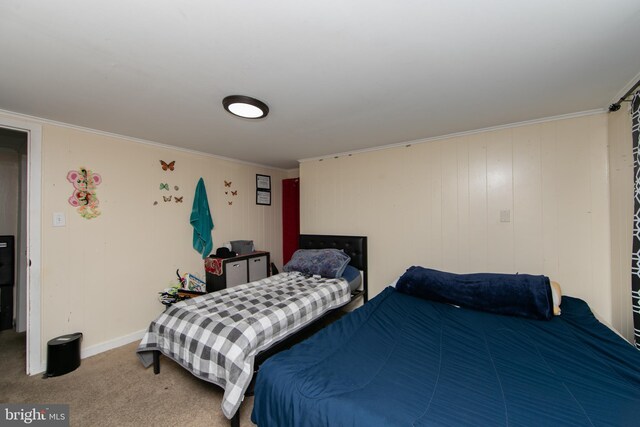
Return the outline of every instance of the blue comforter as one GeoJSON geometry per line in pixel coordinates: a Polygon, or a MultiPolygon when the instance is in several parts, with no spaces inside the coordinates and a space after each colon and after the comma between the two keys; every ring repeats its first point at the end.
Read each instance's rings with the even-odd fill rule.
{"type": "Polygon", "coordinates": [[[261,427],[278,426],[633,426],[640,425],[640,352],[596,320],[584,301],[563,296],[562,316],[543,321],[480,312],[412,297],[387,288],[367,304],[289,350],[272,357],[263,364],[257,377],[252,420],[261,427]]]}

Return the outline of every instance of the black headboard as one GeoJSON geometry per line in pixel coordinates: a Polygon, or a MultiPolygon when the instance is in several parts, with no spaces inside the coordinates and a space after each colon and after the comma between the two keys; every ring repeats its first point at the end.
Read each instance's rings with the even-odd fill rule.
{"type": "Polygon", "coordinates": [[[367,237],[363,236],[320,235],[301,234],[299,238],[299,249],[319,249],[332,248],[344,250],[345,253],[352,258],[349,264],[363,272],[363,285],[364,301],[368,301],[368,282],[367,237]]]}

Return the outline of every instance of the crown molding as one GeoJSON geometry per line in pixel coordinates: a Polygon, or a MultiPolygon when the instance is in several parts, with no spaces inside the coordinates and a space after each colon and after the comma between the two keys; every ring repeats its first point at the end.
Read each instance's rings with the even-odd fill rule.
{"type": "Polygon", "coordinates": [[[94,129],[57,121],[0,109],[0,113],[9,117],[22,120],[28,120],[40,124],[47,124],[90,133],[97,135],[122,139],[132,142],[164,149],[175,150],[180,152],[214,158],[222,160],[272,170],[287,172],[288,169],[280,168],[236,159],[199,151],[170,145],[157,142],[104,131],[94,129]]]}
{"type": "Polygon", "coordinates": [[[426,143],[447,139],[483,133],[529,125],[548,122],[604,113],[608,110],[604,108],[542,118],[502,125],[495,126],[468,131],[459,132],[445,135],[415,140],[408,141],[380,146],[351,151],[337,153],[309,158],[299,159],[298,162],[301,163],[345,156],[383,150],[411,145],[426,143]]]}

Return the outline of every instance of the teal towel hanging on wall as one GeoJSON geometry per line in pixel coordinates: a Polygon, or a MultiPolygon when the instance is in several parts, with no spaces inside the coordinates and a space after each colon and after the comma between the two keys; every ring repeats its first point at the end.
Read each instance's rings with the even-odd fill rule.
{"type": "Polygon", "coordinates": [[[211,252],[213,247],[213,242],[211,232],[214,226],[210,212],[204,181],[200,178],[196,187],[190,220],[190,224],[194,227],[193,236],[193,248],[200,253],[203,259],[207,257],[211,252]]]}

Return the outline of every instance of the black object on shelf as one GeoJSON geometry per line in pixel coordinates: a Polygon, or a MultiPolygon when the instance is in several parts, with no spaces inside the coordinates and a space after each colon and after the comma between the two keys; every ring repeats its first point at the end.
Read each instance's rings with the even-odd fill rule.
{"type": "Polygon", "coordinates": [[[48,341],[47,348],[47,367],[43,378],[45,378],[63,375],[73,371],[79,367],[81,362],[80,355],[80,345],[83,335],[81,332],[56,337],[48,341]]]}

